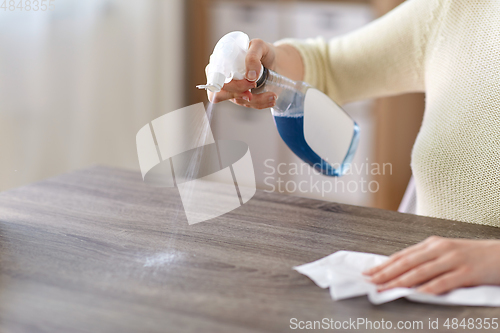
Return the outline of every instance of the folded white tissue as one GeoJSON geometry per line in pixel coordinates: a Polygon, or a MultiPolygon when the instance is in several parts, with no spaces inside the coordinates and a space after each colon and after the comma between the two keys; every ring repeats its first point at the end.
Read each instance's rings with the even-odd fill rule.
{"type": "Polygon", "coordinates": [[[361,274],[366,270],[384,262],[388,257],[380,255],[348,251],[338,251],[322,259],[306,264],[294,267],[298,272],[307,276],[322,288],[330,287],[330,293],[333,300],[340,300],[363,295],[367,295],[370,302],[374,304],[382,304],[403,297],[413,301],[449,305],[487,306],[500,307],[500,286],[482,286],[466,288],[460,288],[443,295],[436,296],[417,292],[415,288],[396,288],[382,292],[377,292],[375,284],[369,282],[367,277],[361,274]]]}

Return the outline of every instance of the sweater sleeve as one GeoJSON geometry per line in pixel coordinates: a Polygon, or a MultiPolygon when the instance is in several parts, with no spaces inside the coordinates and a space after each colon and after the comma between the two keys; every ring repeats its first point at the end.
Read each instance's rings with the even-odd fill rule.
{"type": "Polygon", "coordinates": [[[341,104],[362,99],[394,95],[410,92],[420,92],[425,90],[424,73],[425,60],[431,39],[435,36],[444,0],[408,0],[384,16],[349,34],[327,41],[320,37],[306,40],[287,39],[276,42],[275,45],[289,44],[295,47],[302,56],[305,72],[304,80],[325,93],[341,104]]]}

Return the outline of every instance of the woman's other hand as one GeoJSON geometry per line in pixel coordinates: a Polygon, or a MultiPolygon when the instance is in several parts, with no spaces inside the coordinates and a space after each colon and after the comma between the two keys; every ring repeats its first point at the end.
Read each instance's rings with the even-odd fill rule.
{"type": "Polygon", "coordinates": [[[422,242],[391,255],[387,261],[363,273],[370,277],[370,281],[378,285],[378,290],[382,291],[398,287],[418,287],[417,291],[433,294],[441,294],[457,288],[481,285],[500,285],[500,240],[480,240],[452,239],[433,236],[422,242]]]}

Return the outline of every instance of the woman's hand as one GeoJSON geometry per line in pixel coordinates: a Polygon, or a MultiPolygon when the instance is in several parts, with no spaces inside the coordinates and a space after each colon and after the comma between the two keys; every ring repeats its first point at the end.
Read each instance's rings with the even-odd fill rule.
{"type": "Polygon", "coordinates": [[[246,69],[245,80],[234,80],[224,85],[221,91],[217,93],[208,92],[208,96],[210,101],[217,103],[222,101],[229,100],[236,104],[257,109],[262,109],[274,106],[276,101],[276,94],[272,92],[268,92],[259,94],[252,94],[249,90],[256,87],[256,82],[261,70],[261,64],[267,68],[271,69],[275,69],[275,48],[272,44],[264,42],[260,39],[254,39],[250,41],[249,49],[245,59],[246,69]]]}
{"type": "Polygon", "coordinates": [[[258,94],[252,94],[249,90],[256,87],[256,82],[260,74],[261,68],[261,64],[267,68],[285,76],[293,80],[303,81],[304,73],[304,65],[299,51],[292,46],[286,44],[275,46],[260,39],[251,39],[249,49],[245,59],[246,69],[246,79],[242,80],[234,80],[224,85],[221,91],[215,94],[208,91],[209,100],[215,103],[228,100],[240,105],[257,109],[262,109],[275,106],[277,96],[274,92],[269,92],[258,94]]]}
{"type": "Polygon", "coordinates": [[[370,281],[378,285],[378,291],[399,287],[412,287],[419,286],[417,290],[423,292],[433,294],[441,294],[460,287],[467,287],[481,285],[500,285],[500,240],[479,240],[451,239],[433,236],[422,242],[391,255],[387,261],[363,273],[371,277],[370,281]]]}

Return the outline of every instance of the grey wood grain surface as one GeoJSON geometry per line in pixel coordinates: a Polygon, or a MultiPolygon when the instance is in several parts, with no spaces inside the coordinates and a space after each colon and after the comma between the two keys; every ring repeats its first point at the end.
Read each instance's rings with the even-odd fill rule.
{"type": "Polygon", "coordinates": [[[499,309],[428,305],[401,300],[378,306],[371,305],[365,297],[333,302],[327,290],[321,289],[306,277],[292,270],[293,266],[316,260],[339,250],[365,251],[388,255],[432,235],[473,238],[500,238],[500,229],[301,198],[260,192],[248,203],[236,210],[211,221],[189,226],[185,217],[177,190],[173,188],[152,188],[144,184],[138,172],[102,167],[94,167],[60,176],[0,194],[0,332],[289,332],[291,318],[308,321],[330,318],[337,320],[357,319],[405,321],[422,320],[426,326],[429,318],[469,318],[500,317],[499,309]]]}

